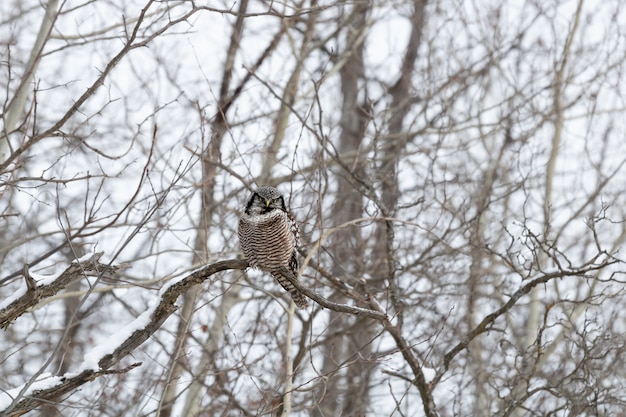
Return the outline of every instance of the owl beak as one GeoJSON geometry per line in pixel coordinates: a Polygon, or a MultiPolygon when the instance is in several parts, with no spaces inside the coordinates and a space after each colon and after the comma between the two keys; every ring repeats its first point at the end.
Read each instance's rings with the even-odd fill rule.
{"type": "Polygon", "coordinates": [[[271,202],[271,200],[265,200],[265,203],[266,207],[270,207],[269,206],[271,202]]]}

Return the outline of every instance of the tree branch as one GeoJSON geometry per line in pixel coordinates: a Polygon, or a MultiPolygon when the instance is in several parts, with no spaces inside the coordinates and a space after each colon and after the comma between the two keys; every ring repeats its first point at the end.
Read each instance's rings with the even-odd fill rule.
{"type": "MultiPolygon", "coordinates": [[[[132,352],[156,332],[169,316],[177,310],[175,303],[179,296],[195,285],[203,282],[215,273],[231,269],[245,269],[248,265],[248,261],[241,259],[236,259],[217,262],[206,266],[193,272],[184,278],[161,290],[159,302],[144,314],[151,312],[147,324],[137,325],[135,329],[129,332],[129,336],[119,345],[108,347],[107,343],[96,347],[87,356],[91,356],[95,353],[102,354],[97,363],[96,367],[90,367],[83,364],[82,369],[58,378],[58,383],[41,390],[32,389],[24,399],[16,398],[8,408],[0,411],[0,417],[13,417],[20,416],[42,405],[54,400],[103,375],[112,373],[108,369],[132,352]]],[[[126,327],[131,329],[144,320],[142,315],[126,327]]],[[[99,258],[103,254],[95,254],[87,263],[99,258]]],[[[72,264],[67,270],[74,268],[76,264],[72,264]]],[[[41,379],[34,382],[34,388],[41,379]]]]}
{"type": "MultiPolygon", "coordinates": [[[[14,399],[13,404],[0,413],[2,417],[14,417],[22,415],[38,407],[70,392],[102,375],[118,372],[108,370],[136,349],[158,330],[161,326],[178,308],[175,304],[178,298],[193,286],[202,283],[217,272],[234,269],[246,269],[249,265],[246,259],[234,259],[213,263],[195,271],[160,291],[160,298],[155,306],[151,308],[122,330],[128,329],[129,335],[118,345],[110,346],[106,343],[95,347],[87,356],[87,360],[79,371],[58,378],[58,383],[39,390],[31,388],[32,392],[25,390],[27,397],[14,399]],[[93,366],[94,360],[89,356],[96,356],[97,366],[93,366]],[[149,315],[148,323],[143,323],[149,315]]],[[[20,314],[15,315],[15,308],[8,307],[19,305],[36,305],[38,301],[59,291],[74,279],[88,271],[96,270],[101,273],[106,270],[113,271],[118,268],[100,264],[98,260],[103,254],[99,253],[92,256],[88,261],[72,263],[51,285],[35,288],[36,296],[26,294],[1,311],[5,315],[0,323],[5,327],[16,317],[22,314],[28,307],[22,309],[20,314]]],[[[303,286],[289,274],[290,281],[304,294],[322,306],[335,311],[365,316],[384,322],[386,326],[390,324],[385,312],[340,304],[332,302],[303,286]]],[[[33,384],[34,388],[42,380],[38,380],[33,384]]]]}
{"type": "Polygon", "coordinates": [[[72,262],[58,277],[48,284],[38,286],[34,285],[35,281],[25,271],[26,287],[22,292],[24,293],[6,306],[0,309],[0,329],[5,329],[10,325],[12,321],[18,318],[28,310],[47,298],[55,295],[73,281],[87,275],[98,275],[115,272],[121,267],[102,264],[98,261],[102,257],[103,253],[102,251],[91,256],[88,260],[72,262]]]}
{"type": "Polygon", "coordinates": [[[347,313],[355,315],[369,317],[381,321],[389,321],[389,319],[383,311],[379,311],[343,304],[333,302],[325,298],[304,286],[285,268],[283,276],[287,277],[290,282],[302,293],[323,307],[327,308],[334,311],[347,313]]]}
{"type": "Polygon", "coordinates": [[[451,362],[458,353],[465,349],[474,338],[481,334],[490,330],[492,325],[496,319],[505,314],[515,306],[521,297],[531,292],[531,290],[540,284],[544,284],[555,279],[573,276],[585,276],[589,273],[601,270],[620,261],[610,258],[599,264],[593,264],[582,268],[576,269],[563,270],[550,273],[546,273],[522,286],[512,294],[508,301],[495,311],[485,316],[479,324],[467,334],[465,338],[444,355],[443,365],[431,382],[432,386],[436,385],[447,370],[451,362]]]}

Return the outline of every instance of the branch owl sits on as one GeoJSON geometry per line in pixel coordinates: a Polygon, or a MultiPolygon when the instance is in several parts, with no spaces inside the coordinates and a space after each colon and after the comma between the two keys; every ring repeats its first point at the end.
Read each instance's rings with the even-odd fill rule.
{"type": "Polygon", "coordinates": [[[292,278],[298,278],[298,262],[296,256],[296,248],[300,245],[299,227],[292,215],[287,211],[282,194],[274,187],[261,186],[252,194],[247,203],[244,213],[239,221],[238,232],[241,248],[250,265],[272,275],[284,289],[290,293],[293,300],[298,308],[305,308],[308,304],[306,297],[286,278],[284,274],[291,274],[292,278]]]}

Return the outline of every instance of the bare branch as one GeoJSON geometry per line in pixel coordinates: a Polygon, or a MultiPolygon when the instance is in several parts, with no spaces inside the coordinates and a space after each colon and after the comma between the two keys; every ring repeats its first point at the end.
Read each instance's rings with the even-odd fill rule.
{"type": "MultiPolygon", "coordinates": [[[[99,252],[91,256],[88,260],[82,261],[75,261],[50,283],[34,287],[29,286],[23,293],[23,294],[1,309],[0,310],[0,328],[5,329],[17,318],[33,307],[62,290],[69,284],[75,280],[88,275],[95,276],[99,276],[105,274],[114,274],[120,267],[100,263],[99,260],[102,256],[104,252],[99,252]]],[[[33,280],[30,276],[26,280],[33,280]]]]}
{"type": "MultiPolygon", "coordinates": [[[[111,352],[101,352],[105,354],[98,361],[98,368],[81,370],[78,374],[60,378],[58,384],[48,388],[30,393],[28,398],[20,400],[4,411],[3,416],[10,417],[19,416],[61,396],[73,391],[82,385],[110,372],[107,370],[118,363],[125,357],[132,352],[158,330],[168,317],[177,310],[176,302],[178,297],[194,286],[203,282],[215,273],[231,269],[245,269],[248,265],[247,261],[238,259],[217,262],[204,267],[193,272],[182,279],[166,288],[162,293],[158,302],[152,309],[149,320],[146,324],[135,330],[111,352]]],[[[77,275],[74,264],[70,267],[74,273],[65,275],[73,276],[77,275]]],[[[100,254],[95,258],[99,259],[100,254]]]]}

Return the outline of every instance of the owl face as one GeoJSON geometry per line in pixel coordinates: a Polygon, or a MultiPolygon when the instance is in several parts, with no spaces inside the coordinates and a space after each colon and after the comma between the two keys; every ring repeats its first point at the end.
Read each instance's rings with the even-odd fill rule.
{"type": "Polygon", "coordinates": [[[263,186],[258,188],[251,196],[248,201],[245,212],[248,214],[265,214],[277,209],[281,210],[286,212],[286,208],[282,194],[275,188],[263,186]]]}

